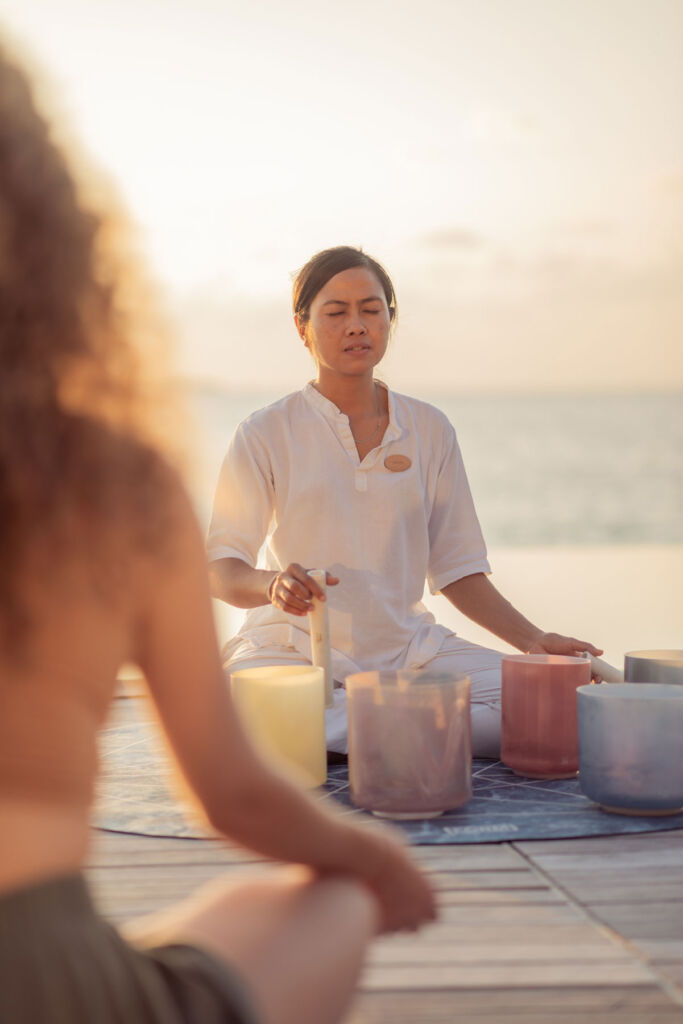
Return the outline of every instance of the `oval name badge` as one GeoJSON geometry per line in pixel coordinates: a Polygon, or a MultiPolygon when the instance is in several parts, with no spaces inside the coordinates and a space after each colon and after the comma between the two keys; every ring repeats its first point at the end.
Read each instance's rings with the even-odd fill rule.
{"type": "Polygon", "coordinates": [[[390,471],[396,473],[406,471],[412,464],[411,459],[404,455],[396,454],[388,456],[384,461],[384,466],[390,471]]]}

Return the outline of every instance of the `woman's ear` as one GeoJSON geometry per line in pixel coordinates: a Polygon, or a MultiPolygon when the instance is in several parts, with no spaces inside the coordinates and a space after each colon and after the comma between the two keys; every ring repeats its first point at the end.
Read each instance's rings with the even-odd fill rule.
{"type": "Polygon", "coordinates": [[[301,339],[304,343],[307,348],[308,346],[308,341],[306,337],[306,325],[299,316],[295,315],[294,320],[295,326],[299,335],[301,339]]]}

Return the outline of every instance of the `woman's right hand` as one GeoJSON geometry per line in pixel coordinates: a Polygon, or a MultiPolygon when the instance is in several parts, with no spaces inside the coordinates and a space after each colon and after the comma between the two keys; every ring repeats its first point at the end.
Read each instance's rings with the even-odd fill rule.
{"type": "Polygon", "coordinates": [[[437,918],[437,910],[435,892],[424,873],[420,869],[410,853],[403,845],[402,838],[394,836],[385,829],[381,831],[363,828],[365,841],[370,840],[371,848],[366,850],[367,864],[372,865],[370,874],[362,873],[360,877],[377,899],[380,910],[380,921],[378,930],[380,934],[403,930],[416,930],[421,926],[437,918]]]}
{"type": "MultiPolygon", "coordinates": [[[[269,585],[268,594],[271,603],[289,614],[303,616],[309,614],[313,606],[313,597],[325,601],[325,594],[318,584],[299,563],[291,563],[286,569],[276,574],[269,585]]],[[[326,576],[327,585],[332,586],[338,584],[339,580],[328,572],[326,576]]]]}

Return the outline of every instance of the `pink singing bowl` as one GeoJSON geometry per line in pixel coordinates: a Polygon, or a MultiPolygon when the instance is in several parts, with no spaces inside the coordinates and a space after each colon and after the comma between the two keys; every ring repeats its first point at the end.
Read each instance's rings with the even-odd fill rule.
{"type": "Polygon", "coordinates": [[[578,773],[577,687],[591,683],[591,665],[588,659],[556,655],[521,655],[502,657],[502,717],[501,760],[517,774],[534,778],[570,778],[578,773]]]}

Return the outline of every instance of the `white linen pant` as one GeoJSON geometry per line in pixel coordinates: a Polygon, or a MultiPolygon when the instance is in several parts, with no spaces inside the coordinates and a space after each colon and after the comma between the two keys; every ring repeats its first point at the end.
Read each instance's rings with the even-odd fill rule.
{"type": "MultiPolygon", "coordinates": [[[[452,634],[446,638],[434,656],[418,668],[432,668],[440,672],[454,672],[469,675],[471,683],[470,697],[473,757],[497,759],[500,755],[501,701],[501,653],[472,643],[452,634]]],[[[279,648],[269,647],[254,651],[253,655],[247,658],[238,654],[234,660],[225,662],[223,667],[227,674],[244,668],[259,667],[282,664],[301,665],[311,664],[293,647],[279,648]]],[[[334,706],[326,711],[326,741],[328,751],[348,753],[346,702],[346,692],[341,681],[335,681],[334,706]]]]}

